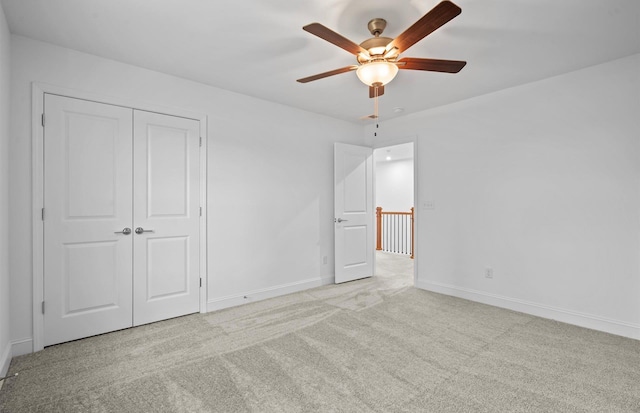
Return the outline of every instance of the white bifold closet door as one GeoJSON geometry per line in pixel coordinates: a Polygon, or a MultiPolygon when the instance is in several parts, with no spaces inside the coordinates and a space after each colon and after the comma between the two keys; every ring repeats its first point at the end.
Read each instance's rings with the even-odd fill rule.
{"type": "Polygon", "coordinates": [[[117,106],[45,94],[44,169],[44,345],[50,345],[199,311],[199,212],[200,208],[199,121],[135,110],[117,106]]]}

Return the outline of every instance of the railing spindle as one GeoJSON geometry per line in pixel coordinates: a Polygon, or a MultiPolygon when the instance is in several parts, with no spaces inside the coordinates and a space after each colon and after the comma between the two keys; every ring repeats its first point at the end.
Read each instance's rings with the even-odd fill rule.
{"type": "Polygon", "coordinates": [[[414,207],[412,207],[411,210],[411,259],[414,259],[414,235],[415,231],[414,220],[414,207]]]}

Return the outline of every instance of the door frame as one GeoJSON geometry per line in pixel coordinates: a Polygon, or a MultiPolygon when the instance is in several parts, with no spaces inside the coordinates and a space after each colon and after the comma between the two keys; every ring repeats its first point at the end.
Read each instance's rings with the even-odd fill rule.
{"type": "MultiPolygon", "coordinates": [[[[417,162],[418,143],[418,139],[417,135],[409,135],[409,136],[390,138],[375,142],[372,146],[373,150],[406,143],[413,143],[413,168],[414,190],[413,194],[414,210],[414,241],[413,239],[414,256],[413,269],[414,267],[413,281],[413,285],[417,286],[418,276],[419,256],[418,252],[419,238],[419,230],[418,232],[420,215],[419,200],[419,162],[417,162]]],[[[376,173],[375,162],[374,163],[374,205],[375,203],[376,173]]],[[[374,272],[375,270],[375,260],[374,261],[374,272]]],[[[373,206],[375,209],[376,205],[373,206]]]]}
{"type": "Polygon", "coordinates": [[[41,351],[44,347],[44,315],[42,311],[42,304],[44,297],[44,225],[42,214],[44,199],[44,129],[42,125],[44,109],[44,97],[46,93],[151,112],[197,120],[200,124],[200,135],[202,142],[200,153],[200,195],[202,211],[200,222],[200,257],[199,262],[200,276],[202,283],[199,296],[199,305],[200,313],[206,313],[207,295],[207,190],[207,160],[208,134],[207,115],[182,109],[151,104],[137,99],[116,97],[80,91],[73,89],[37,82],[32,82],[32,110],[31,123],[32,163],[31,167],[32,181],[32,308],[33,335],[32,352],[41,351]]]}

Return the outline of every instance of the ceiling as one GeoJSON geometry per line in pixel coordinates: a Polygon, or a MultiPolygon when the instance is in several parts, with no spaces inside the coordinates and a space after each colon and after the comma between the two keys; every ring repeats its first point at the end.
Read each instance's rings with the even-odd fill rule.
{"type": "MultiPolygon", "coordinates": [[[[304,84],[297,83],[296,79],[354,64],[356,59],[347,52],[302,30],[303,25],[317,21],[359,44],[370,36],[366,26],[370,18],[381,17],[389,22],[383,35],[395,37],[435,6],[440,0],[264,0],[226,1],[198,0],[1,0],[12,33],[184,78],[266,100],[353,122],[365,122],[359,118],[373,113],[373,102],[368,97],[368,88],[351,72],[304,84]]],[[[640,52],[640,0],[452,0],[462,8],[462,14],[410,48],[401,57],[425,57],[468,61],[459,74],[452,74],[404,70],[389,84],[380,100],[380,119],[396,117],[572,71],[640,52]]]]}

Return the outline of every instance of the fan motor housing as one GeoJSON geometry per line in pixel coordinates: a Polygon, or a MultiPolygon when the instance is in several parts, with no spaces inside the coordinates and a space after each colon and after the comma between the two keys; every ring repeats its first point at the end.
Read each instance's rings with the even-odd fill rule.
{"type": "MultiPolygon", "coordinates": [[[[360,46],[368,51],[372,58],[381,58],[385,53],[385,47],[394,39],[386,37],[374,37],[361,42],[360,46]]],[[[364,63],[370,60],[357,55],[357,59],[359,63],[364,63]]]]}

